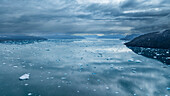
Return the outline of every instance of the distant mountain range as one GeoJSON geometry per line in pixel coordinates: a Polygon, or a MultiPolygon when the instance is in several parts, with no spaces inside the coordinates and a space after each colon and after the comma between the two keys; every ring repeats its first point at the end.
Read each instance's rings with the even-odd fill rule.
{"type": "Polygon", "coordinates": [[[130,34],[132,35],[128,35],[123,38],[119,39],[121,40],[125,40],[128,41],[132,40],[137,37],[141,35],[139,34],[130,34]]]}
{"type": "Polygon", "coordinates": [[[150,33],[142,35],[138,37],[137,37],[129,42],[125,43],[126,46],[138,47],[153,48],[169,49],[170,49],[170,30],[168,29],[169,30],[165,30],[157,32],[150,33]]]}
{"type": "Polygon", "coordinates": [[[22,36],[24,35],[17,36],[19,35],[2,35],[4,36],[0,36],[0,43],[4,43],[8,44],[6,43],[11,44],[30,44],[31,43],[44,41],[50,39],[84,39],[86,38],[81,36],[67,35],[62,35],[48,36],[39,37],[37,36],[24,36],[26,35],[22,36]]]}
{"type": "Polygon", "coordinates": [[[7,35],[3,35],[5,36],[0,36],[0,43],[10,43],[21,44],[25,44],[37,42],[48,40],[46,38],[33,36],[19,36],[9,35],[11,36],[7,35]]]}
{"type": "Polygon", "coordinates": [[[72,35],[55,35],[53,36],[45,36],[45,38],[50,39],[85,39],[85,37],[72,35]]]}
{"type": "Polygon", "coordinates": [[[159,18],[153,22],[150,22],[150,24],[141,24],[141,26],[139,26],[132,30],[134,31],[143,32],[147,33],[152,32],[160,31],[164,29],[170,29],[170,14],[167,15],[163,17],[159,18]]]}
{"type": "Polygon", "coordinates": [[[99,36],[96,38],[101,39],[119,39],[124,37],[124,35],[105,35],[103,36],[99,36]]]}

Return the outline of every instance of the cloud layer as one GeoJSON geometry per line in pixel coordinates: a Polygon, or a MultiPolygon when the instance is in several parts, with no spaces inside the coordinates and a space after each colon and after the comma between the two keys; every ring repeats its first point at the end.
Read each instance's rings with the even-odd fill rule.
{"type": "Polygon", "coordinates": [[[102,33],[106,34],[115,33],[143,32],[148,32],[157,30],[161,30],[166,28],[170,28],[169,18],[170,10],[170,1],[166,0],[0,0],[0,34],[28,34],[33,35],[62,34],[85,33],[102,33]]]}

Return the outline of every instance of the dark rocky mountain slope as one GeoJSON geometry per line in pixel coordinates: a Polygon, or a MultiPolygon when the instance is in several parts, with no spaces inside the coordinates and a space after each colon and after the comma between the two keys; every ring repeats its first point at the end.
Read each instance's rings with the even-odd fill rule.
{"type": "Polygon", "coordinates": [[[166,49],[170,49],[170,30],[163,30],[165,31],[156,32],[145,34],[135,38],[129,42],[125,43],[126,46],[138,47],[153,48],[166,49]]]}

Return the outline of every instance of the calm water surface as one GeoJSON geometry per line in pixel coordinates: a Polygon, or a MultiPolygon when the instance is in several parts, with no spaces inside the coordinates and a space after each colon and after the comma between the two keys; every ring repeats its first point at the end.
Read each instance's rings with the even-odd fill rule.
{"type": "Polygon", "coordinates": [[[59,40],[51,40],[43,42],[36,43],[24,45],[8,44],[0,44],[0,96],[29,96],[27,95],[36,96],[170,96],[170,66],[164,64],[159,61],[139,55],[135,53],[130,49],[123,45],[123,41],[117,40],[94,39],[72,40],[61,39],[59,40]],[[30,80],[19,81],[19,77],[26,73],[30,73],[30,80]]]}

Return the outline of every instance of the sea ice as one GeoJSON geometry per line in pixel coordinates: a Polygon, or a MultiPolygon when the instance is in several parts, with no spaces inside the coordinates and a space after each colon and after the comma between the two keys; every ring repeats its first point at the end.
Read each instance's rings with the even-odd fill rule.
{"type": "Polygon", "coordinates": [[[108,90],[111,88],[107,87],[105,88],[108,90]]]}
{"type": "Polygon", "coordinates": [[[170,57],[165,58],[170,60],[170,57]]]}
{"type": "Polygon", "coordinates": [[[30,84],[25,84],[23,85],[28,86],[30,84]]]}
{"type": "Polygon", "coordinates": [[[134,60],[133,59],[129,59],[128,62],[133,62],[134,60]]]}
{"type": "Polygon", "coordinates": [[[139,60],[135,60],[136,63],[141,63],[143,61],[139,60]]]}
{"type": "Polygon", "coordinates": [[[20,77],[19,76],[19,80],[28,80],[30,76],[30,73],[26,74],[25,74],[20,77]]]}
{"type": "Polygon", "coordinates": [[[168,90],[170,90],[170,87],[165,88],[168,90]]]}
{"type": "Polygon", "coordinates": [[[28,96],[31,96],[32,94],[33,93],[28,93],[28,96]]]}
{"type": "Polygon", "coordinates": [[[61,77],[62,80],[65,80],[67,78],[65,77],[61,77]]]}

